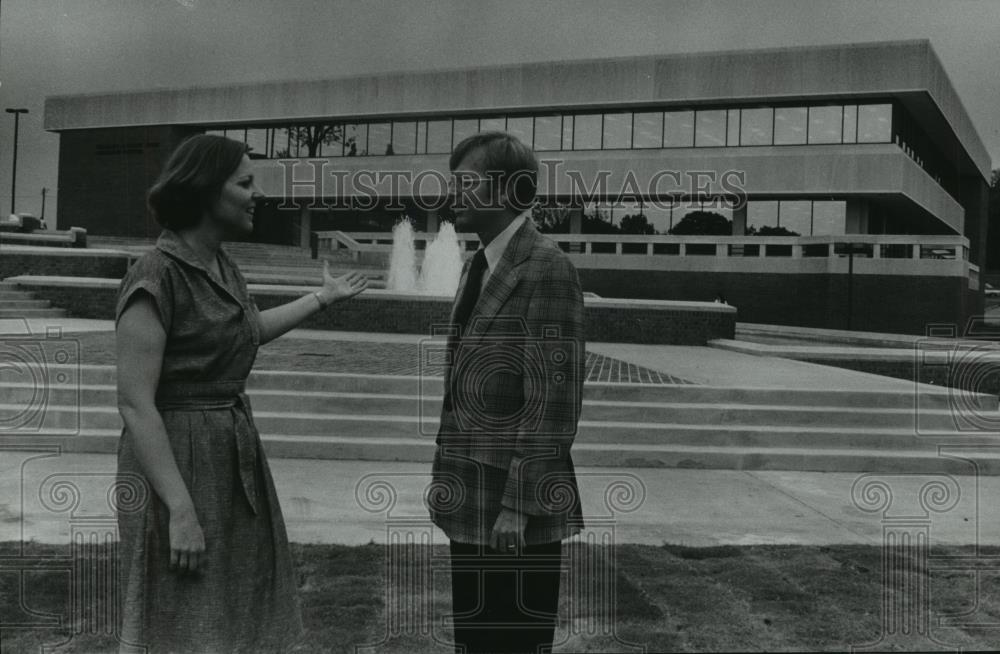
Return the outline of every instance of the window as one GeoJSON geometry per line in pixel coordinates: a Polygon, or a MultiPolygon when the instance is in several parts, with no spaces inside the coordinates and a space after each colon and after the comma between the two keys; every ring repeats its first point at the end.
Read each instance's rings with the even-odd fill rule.
{"type": "Polygon", "coordinates": [[[576,115],[574,122],[573,142],[575,150],[601,149],[602,123],[602,114],[590,114],[588,115],[576,115]]]}
{"type": "Polygon", "coordinates": [[[615,113],[604,115],[603,136],[603,149],[628,149],[632,147],[632,117],[631,113],[615,113]]]}
{"type": "Polygon", "coordinates": [[[334,156],[339,157],[344,155],[345,151],[344,141],[345,137],[345,125],[341,124],[336,124],[331,126],[331,130],[328,139],[329,145],[323,145],[322,150],[323,156],[334,156]]]}
{"type": "Polygon", "coordinates": [[[784,107],[774,109],[774,145],[804,144],[807,142],[807,107],[784,107]]]}
{"type": "Polygon", "coordinates": [[[368,125],[368,152],[372,155],[390,155],[394,153],[391,142],[391,123],[373,123],[368,125]]]}
{"type": "Polygon", "coordinates": [[[249,149],[248,156],[253,159],[258,158],[265,158],[267,155],[267,129],[248,129],[246,133],[246,143],[249,149]]]}
{"type": "Polygon", "coordinates": [[[451,153],[451,137],[452,121],[448,120],[439,120],[427,122],[427,153],[451,153]]]}
{"type": "Polygon", "coordinates": [[[453,143],[452,147],[456,146],[464,139],[478,132],[478,119],[462,119],[454,121],[454,128],[453,143]]]}
{"type": "Polygon", "coordinates": [[[513,136],[517,138],[530,147],[532,145],[533,127],[533,119],[530,117],[519,117],[517,118],[508,118],[507,123],[506,131],[513,136]]]}
{"type": "Polygon", "coordinates": [[[574,116],[568,115],[563,117],[562,121],[563,123],[563,127],[562,150],[573,150],[573,140],[574,116]]]}
{"type": "Polygon", "coordinates": [[[638,148],[661,148],[663,136],[663,122],[662,113],[658,112],[650,113],[636,113],[634,116],[634,130],[633,147],[638,148]]]}
{"type": "Polygon", "coordinates": [[[724,146],[726,141],[726,110],[705,110],[696,112],[695,147],[724,146]]]}
{"type": "Polygon", "coordinates": [[[666,233],[671,226],[670,221],[671,208],[666,201],[651,202],[644,203],[643,212],[647,217],[648,221],[658,233],[666,233]]]}
{"type": "Polygon", "coordinates": [[[813,235],[829,235],[846,233],[846,201],[814,201],[813,206],[813,235]]]}
{"type": "Polygon", "coordinates": [[[299,157],[300,145],[299,129],[296,125],[282,130],[285,134],[283,141],[287,140],[287,146],[282,156],[287,157],[299,157]]]}
{"type": "Polygon", "coordinates": [[[726,144],[729,146],[739,146],[740,117],[740,110],[736,109],[729,109],[727,116],[727,139],[726,144]]]}
{"type": "Polygon", "coordinates": [[[741,109],[740,144],[744,146],[759,146],[772,144],[773,108],[741,109]]]}
{"type": "Polygon", "coordinates": [[[506,121],[505,117],[492,117],[480,119],[479,132],[496,131],[506,131],[506,121]]]}
{"type": "Polygon", "coordinates": [[[417,123],[417,154],[426,154],[427,130],[427,124],[424,120],[417,123]]]}
{"type": "Polygon", "coordinates": [[[857,140],[857,105],[848,105],[844,107],[843,123],[844,121],[843,134],[843,143],[855,143],[857,140]]]}
{"type": "Polygon", "coordinates": [[[878,105],[862,105],[858,107],[858,114],[857,127],[858,135],[857,142],[862,143],[879,143],[891,141],[891,104],[880,104],[878,105]]]}
{"type": "Polygon", "coordinates": [[[811,235],[811,201],[807,200],[786,200],[780,202],[778,220],[778,226],[786,229],[799,235],[806,236],[811,235]]]}
{"type": "Polygon", "coordinates": [[[841,143],[843,117],[843,108],[839,106],[815,106],[809,108],[809,119],[808,142],[812,144],[818,144],[841,143]]]}
{"type": "Polygon", "coordinates": [[[611,206],[611,223],[620,228],[622,219],[626,217],[633,217],[639,215],[645,215],[642,206],[641,202],[634,200],[624,200],[611,206]]]}
{"type": "Polygon", "coordinates": [[[537,116],[534,120],[534,149],[538,151],[552,151],[561,149],[561,116],[537,116]]]}
{"type": "Polygon", "coordinates": [[[750,201],[747,205],[747,226],[748,230],[752,227],[758,230],[762,227],[776,227],[778,216],[778,201],[750,201]]]}
{"type": "Polygon", "coordinates": [[[664,147],[692,147],[694,134],[694,111],[680,111],[678,112],[666,112],[664,115],[664,147]]]}
{"type": "Polygon", "coordinates": [[[363,156],[368,154],[367,145],[367,140],[368,126],[365,124],[348,124],[345,129],[345,156],[363,156]]]}
{"type": "Polygon", "coordinates": [[[398,122],[393,124],[392,131],[392,150],[396,155],[408,154],[413,155],[416,151],[416,123],[412,122],[398,122]]]}

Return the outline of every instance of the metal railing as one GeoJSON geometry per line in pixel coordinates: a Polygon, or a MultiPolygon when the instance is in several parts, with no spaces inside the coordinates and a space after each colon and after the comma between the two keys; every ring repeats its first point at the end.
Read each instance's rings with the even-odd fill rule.
{"type": "MultiPolygon", "coordinates": [[[[566,252],[583,255],[661,256],[768,257],[801,258],[846,256],[847,245],[854,244],[854,257],[881,259],[943,259],[968,261],[969,243],[966,237],[958,235],[881,235],[859,234],[813,236],[707,236],[568,234],[546,234],[566,252]]],[[[356,251],[386,251],[391,249],[393,238],[392,232],[357,232],[327,231],[317,233],[320,251],[328,251],[344,248],[356,251]]],[[[457,233],[458,242],[463,250],[475,250],[480,245],[476,233],[457,233]]],[[[423,250],[438,234],[417,232],[413,236],[416,251],[423,250]]]]}

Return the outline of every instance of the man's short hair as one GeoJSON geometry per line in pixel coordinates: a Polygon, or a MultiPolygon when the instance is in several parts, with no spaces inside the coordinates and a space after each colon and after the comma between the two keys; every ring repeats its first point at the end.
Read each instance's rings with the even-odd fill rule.
{"type": "Polygon", "coordinates": [[[457,144],[450,157],[449,167],[452,172],[469,153],[481,148],[483,153],[483,171],[491,178],[498,189],[506,189],[508,200],[518,212],[530,207],[534,202],[537,190],[538,161],[533,150],[517,138],[505,132],[495,131],[479,132],[466,138],[457,144]]]}

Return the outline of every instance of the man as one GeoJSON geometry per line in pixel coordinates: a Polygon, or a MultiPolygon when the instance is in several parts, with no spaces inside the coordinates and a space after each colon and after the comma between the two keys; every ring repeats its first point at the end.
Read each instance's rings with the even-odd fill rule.
{"type": "Polygon", "coordinates": [[[583,524],[577,482],[570,453],[580,412],[585,361],[582,294],[575,268],[557,245],[537,232],[529,211],[535,197],[538,163],[531,149],[510,135],[487,131],[462,140],[451,155],[452,193],[458,231],[476,231],[482,244],[463,273],[452,314],[453,335],[449,338],[444,400],[428,499],[432,519],[450,538],[455,643],[457,651],[543,652],[551,649],[558,605],[562,540],[579,532],[583,524]]]}

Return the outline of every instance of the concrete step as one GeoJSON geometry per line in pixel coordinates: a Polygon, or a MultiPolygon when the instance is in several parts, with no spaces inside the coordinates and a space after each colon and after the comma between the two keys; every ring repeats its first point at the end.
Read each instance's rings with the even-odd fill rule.
{"type": "MultiPolygon", "coordinates": [[[[785,425],[779,423],[754,425],[734,424],[620,421],[596,420],[586,415],[580,420],[576,443],[614,443],[622,445],[659,445],[773,448],[777,447],[862,448],[875,451],[894,450],[909,452],[939,443],[958,442],[990,443],[998,440],[998,433],[958,431],[951,425],[939,424],[922,430],[918,435],[912,427],[862,427],[785,425]]],[[[295,434],[320,437],[335,435],[362,437],[378,440],[386,438],[432,438],[437,434],[440,400],[427,403],[428,411],[402,414],[284,411],[253,410],[255,421],[261,433],[267,435],[295,434]]],[[[123,424],[115,406],[5,404],[0,404],[0,419],[5,427],[0,432],[7,436],[45,431],[86,430],[119,430],[123,424]],[[34,405],[41,409],[37,414],[29,411],[34,405]]]]}
{"type": "Polygon", "coordinates": [[[51,307],[51,302],[47,300],[39,300],[31,299],[32,294],[26,294],[27,297],[20,299],[5,299],[0,296],[0,308],[9,310],[16,309],[45,309],[51,307]]]}
{"type": "MultiPolygon", "coordinates": [[[[986,415],[999,409],[997,396],[915,384],[911,387],[892,385],[881,391],[833,389],[736,388],[687,384],[671,385],[589,382],[584,387],[584,399],[590,401],[644,403],[751,405],[790,407],[865,409],[941,410],[950,411],[958,407],[965,411],[976,411],[986,415]]],[[[291,392],[362,393],[421,396],[441,395],[443,380],[438,376],[408,376],[256,370],[248,378],[248,389],[291,392]]],[[[68,385],[107,385],[113,387],[115,383],[115,368],[111,366],[46,363],[46,371],[51,375],[64,374],[68,385]]],[[[0,383],[24,381],[18,378],[4,376],[4,371],[0,368],[0,383]]]]}
{"type": "Polygon", "coordinates": [[[65,317],[66,313],[65,309],[51,308],[17,308],[7,309],[4,305],[0,305],[0,318],[58,318],[65,317]]]}
{"type": "MultiPolygon", "coordinates": [[[[724,403],[641,402],[592,400],[588,398],[583,403],[581,420],[598,424],[634,426],[638,429],[658,428],[665,425],[703,426],[710,425],[723,429],[780,427],[840,430],[858,430],[893,429],[914,432],[963,430],[982,431],[950,409],[910,408],[903,409],[842,407],[821,407],[724,403]]],[[[379,392],[286,391],[267,389],[251,389],[249,393],[254,411],[294,415],[440,416],[442,397],[439,389],[429,390],[424,394],[399,394],[379,392]]],[[[27,407],[43,401],[49,406],[116,407],[117,391],[114,385],[52,385],[44,396],[30,383],[0,383],[4,405],[27,407]]],[[[1000,412],[994,421],[1000,428],[1000,412]]]]}
{"type": "MultiPolygon", "coordinates": [[[[319,286],[322,279],[322,274],[294,275],[270,273],[248,273],[244,271],[243,274],[249,284],[264,284],[288,286],[319,286]]],[[[385,276],[369,276],[369,288],[385,288],[385,276]]],[[[332,271],[332,275],[337,276],[348,271],[332,271]]]]}
{"type": "MultiPolygon", "coordinates": [[[[590,443],[580,443],[573,446],[573,458],[576,466],[675,468],[910,473],[981,474],[1000,475],[1000,448],[982,447],[957,448],[940,453],[933,447],[912,451],[874,450],[858,448],[739,447],[590,443]]],[[[264,435],[262,441],[268,458],[308,458],[352,460],[403,461],[431,463],[435,446],[433,438],[387,438],[374,440],[368,437],[289,435],[276,436],[264,435]]],[[[42,432],[31,435],[30,440],[14,438],[4,441],[29,448],[59,446],[64,452],[90,452],[114,454],[117,450],[120,432],[106,429],[75,432],[42,432]]]]}
{"type": "Polygon", "coordinates": [[[34,297],[34,294],[26,291],[5,290],[0,289],[0,303],[4,303],[9,301],[30,300],[34,297]]]}

